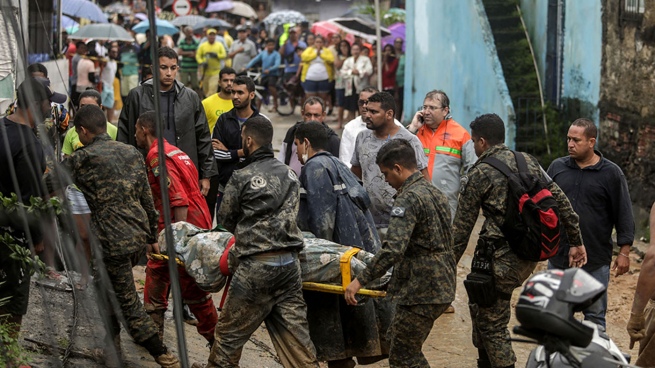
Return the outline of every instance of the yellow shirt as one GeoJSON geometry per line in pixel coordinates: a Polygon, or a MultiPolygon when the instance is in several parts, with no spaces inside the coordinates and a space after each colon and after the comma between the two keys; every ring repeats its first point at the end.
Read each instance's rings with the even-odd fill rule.
{"type": "Polygon", "coordinates": [[[222,43],[217,41],[210,45],[209,41],[201,43],[196,52],[196,59],[199,65],[207,61],[207,66],[204,72],[205,76],[211,76],[218,75],[221,69],[221,61],[227,57],[227,53],[222,43]],[[212,53],[216,55],[216,57],[212,57],[207,55],[208,53],[212,53]]]}
{"type": "MultiPolygon", "coordinates": [[[[73,127],[67,131],[64,139],[62,147],[62,152],[66,155],[70,155],[76,150],[84,146],[79,140],[79,136],[73,127]]],[[[107,132],[113,140],[116,140],[117,132],[117,128],[114,124],[107,122],[107,132]]]]}
{"type": "Polygon", "coordinates": [[[213,131],[217,121],[220,115],[231,110],[233,107],[233,103],[231,99],[230,100],[222,99],[219,95],[219,93],[215,93],[207,97],[202,102],[206,115],[210,131],[213,136],[213,131]]]}

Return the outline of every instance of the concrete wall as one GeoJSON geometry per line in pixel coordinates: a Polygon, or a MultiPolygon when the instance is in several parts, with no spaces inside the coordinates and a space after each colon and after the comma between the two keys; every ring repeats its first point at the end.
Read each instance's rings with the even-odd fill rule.
{"type": "Polygon", "coordinates": [[[470,123],[475,117],[485,113],[496,113],[506,122],[506,141],[510,146],[514,146],[514,110],[497,55],[493,38],[481,0],[460,1],[442,0],[417,0],[407,2],[407,28],[405,90],[405,99],[404,108],[406,120],[422,105],[426,93],[433,89],[442,89],[449,95],[453,118],[468,129],[470,123]]]}
{"type": "MultiPolygon", "coordinates": [[[[655,109],[654,105],[655,67],[655,1],[646,1],[643,21],[621,25],[618,20],[619,0],[603,0],[603,22],[602,77],[599,108],[600,112],[600,134],[599,145],[602,152],[611,160],[617,163],[624,171],[632,194],[635,210],[648,210],[655,200],[655,109]]],[[[646,224],[646,220],[637,222],[638,229],[646,224]]]]}
{"type": "Polygon", "coordinates": [[[565,0],[565,14],[562,77],[562,98],[579,101],[580,114],[585,117],[592,118],[595,122],[599,122],[598,105],[600,96],[601,64],[603,42],[602,5],[600,0],[565,0]]]}
{"type": "Polygon", "coordinates": [[[539,75],[542,81],[542,86],[546,78],[546,65],[547,43],[548,0],[521,0],[520,3],[521,12],[529,34],[536,60],[537,60],[539,75]]]}

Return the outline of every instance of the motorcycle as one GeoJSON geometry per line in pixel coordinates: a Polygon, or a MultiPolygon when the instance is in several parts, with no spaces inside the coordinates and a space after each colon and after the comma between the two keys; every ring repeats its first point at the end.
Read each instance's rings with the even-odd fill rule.
{"type": "Polygon", "coordinates": [[[636,367],[629,364],[630,356],[621,352],[602,326],[590,321],[580,321],[574,318],[574,313],[584,310],[601,297],[606,291],[603,285],[582,269],[573,268],[565,270],[550,270],[534,275],[527,281],[515,309],[520,326],[515,326],[513,330],[515,334],[527,337],[532,340],[514,339],[512,341],[535,343],[539,345],[531,351],[525,367],[531,368],[545,368],[574,367],[582,368],[627,367],[636,367]]]}

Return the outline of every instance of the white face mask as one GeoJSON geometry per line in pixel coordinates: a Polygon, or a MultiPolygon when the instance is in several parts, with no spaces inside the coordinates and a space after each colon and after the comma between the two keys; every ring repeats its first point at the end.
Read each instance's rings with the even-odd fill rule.
{"type": "Polygon", "coordinates": [[[301,163],[306,164],[309,158],[308,153],[308,149],[306,143],[304,146],[304,152],[301,157],[303,162],[301,163]]]}

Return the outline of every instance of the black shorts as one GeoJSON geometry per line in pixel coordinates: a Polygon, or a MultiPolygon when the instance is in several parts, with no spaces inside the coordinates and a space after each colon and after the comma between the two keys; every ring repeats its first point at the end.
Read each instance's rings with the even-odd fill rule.
{"type": "Polygon", "coordinates": [[[267,76],[263,76],[261,80],[261,84],[262,86],[271,87],[275,87],[277,83],[278,79],[278,76],[268,75],[267,76]]]}

